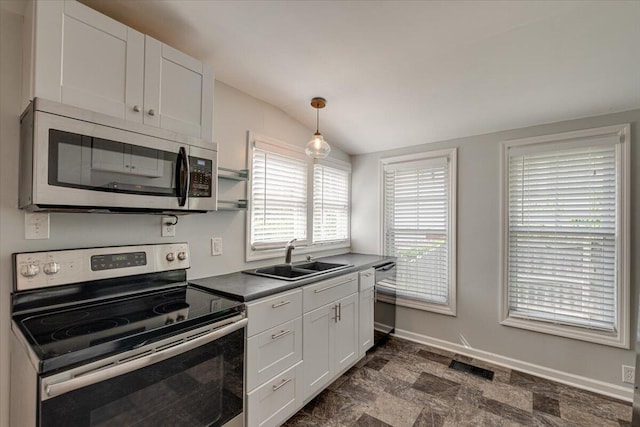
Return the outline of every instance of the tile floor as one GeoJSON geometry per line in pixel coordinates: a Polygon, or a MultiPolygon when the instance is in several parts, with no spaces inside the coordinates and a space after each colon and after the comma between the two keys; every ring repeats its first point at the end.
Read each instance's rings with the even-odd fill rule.
{"type": "Polygon", "coordinates": [[[631,404],[571,387],[534,376],[404,340],[393,338],[384,345],[367,354],[359,363],[339,378],[289,420],[284,426],[435,426],[604,426],[618,427],[631,425],[631,404]],[[450,369],[448,365],[454,359],[495,371],[493,381],[450,369]]]}

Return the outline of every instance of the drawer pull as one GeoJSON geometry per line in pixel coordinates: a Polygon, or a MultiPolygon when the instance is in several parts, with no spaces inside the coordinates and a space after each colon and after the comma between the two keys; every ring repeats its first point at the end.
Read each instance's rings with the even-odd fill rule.
{"type": "Polygon", "coordinates": [[[276,334],[272,334],[271,337],[274,340],[286,335],[292,332],[290,331],[292,330],[288,330],[284,331],[284,330],[276,334]]]}
{"type": "Polygon", "coordinates": [[[279,384],[275,385],[272,386],[273,391],[276,391],[288,383],[293,379],[290,378],[288,379],[283,379],[279,384]]]}
{"type": "Polygon", "coordinates": [[[291,301],[283,301],[272,305],[272,309],[273,307],[274,309],[291,303],[291,301]]]}
{"type": "Polygon", "coordinates": [[[319,293],[336,287],[352,282],[351,278],[350,280],[345,281],[332,285],[319,289],[314,290],[314,293],[319,293]]]}

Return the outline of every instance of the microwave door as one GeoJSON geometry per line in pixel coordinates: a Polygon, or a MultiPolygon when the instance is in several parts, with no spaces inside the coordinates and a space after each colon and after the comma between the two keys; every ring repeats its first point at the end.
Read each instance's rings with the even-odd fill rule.
{"type": "Polygon", "coordinates": [[[151,210],[178,211],[187,209],[186,202],[181,207],[179,202],[188,184],[188,175],[183,172],[179,187],[176,175],[187,168],[186,146],[157,138],[62,117],[40,113],[36,125],[36,141],[47,142],[34,144],[37,153],[34,165],[36,178],[34,204],[41,206],[71,206],[79,208],[117,210],[151,210]],[[179,159],[181,147],[184,160],[179,159]]]}

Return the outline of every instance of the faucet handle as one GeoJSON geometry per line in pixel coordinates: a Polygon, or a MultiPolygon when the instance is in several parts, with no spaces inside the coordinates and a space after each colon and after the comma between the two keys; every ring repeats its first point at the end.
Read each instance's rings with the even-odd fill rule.
{"type": "Polygon", "coordinates": [[[310,262],[315,258],[311,255],[307,255],[306,257],[306,261],[309,262],[310,262]]]}

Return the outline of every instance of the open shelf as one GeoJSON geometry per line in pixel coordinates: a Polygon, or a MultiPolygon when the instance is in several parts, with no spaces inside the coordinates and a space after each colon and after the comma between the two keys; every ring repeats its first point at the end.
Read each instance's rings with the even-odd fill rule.
{"type": "Polygon", "coordinates": [[[238,200],[218,200],[218,211],[240,211],[247,210],[248,203],[248,199],[240,199],[238,200]]]}
{"type": "Polygon", "coordinates": [[[240,169],[240,170],[221,167],[218,167],[218,179],[230,180],[235,181],[249,181],[249,169],[240,169]]]}

